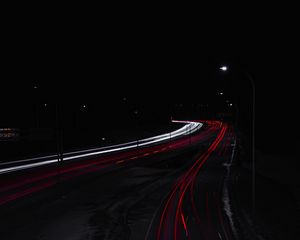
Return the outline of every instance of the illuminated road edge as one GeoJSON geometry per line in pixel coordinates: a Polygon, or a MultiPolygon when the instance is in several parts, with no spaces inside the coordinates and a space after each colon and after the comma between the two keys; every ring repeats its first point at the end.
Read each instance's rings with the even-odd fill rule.
{"type": "MultiPolygon", "coordinates": [[[[114,153],[119,152],[125,150],[154,145],[166,141],[184,136],[190,135],[201,128],[203,124],[199,122],[185,121],[178,121],[174,120],[171,122],[178,123],[184,123],[185,125],[179,129],[171,132],[148,138],[121,144],[114,145],[100,148],[95,148],[86,150],[63,153],[62,161],[72,160],[86,157],[95,156],[99,156],[103,154],[110,153],[114,153]]],[[[43,156],[45,157],[33,158],[10,162],[0,164],[0,174],[18,171],[31,168],[47,165],[58,162],[60,160],[57,155],[43,156]]]]}

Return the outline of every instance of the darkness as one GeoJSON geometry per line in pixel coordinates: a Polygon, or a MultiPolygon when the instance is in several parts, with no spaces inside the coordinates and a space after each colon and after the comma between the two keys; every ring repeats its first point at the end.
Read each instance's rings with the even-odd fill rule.
{"type": "MultiPolygon", "coordinates": [[[[150,121],[169,119],[175,105],[185,104],[186,116],[195,117],[191,115],[191,105],[204,104],[218,105],[220,101],[216,95],[220,91],[225,91],[228,98],[239,105],[242,131],[249,132],[249,121],[251,117],[251,87],[247,74],[251,75],[255,82],[257,98],[256,112],[257,126],[257,147],[266,152],[279,151],[291,151],[299,145],[295,126],[298,121],[298,111],[296,80],[297,76],[296,47],[289,41],[279,41],[276,36],[278,32],[273,35],[272,28],[267,34],[260,30],[247,29],[238,33],[222,32],[212,36],[213,41],[206,41],[196,34],[181,27],[182,32],[147,29],[142,29],[140,35],[132,29],[109,28],[101,30],[99,36],[87,28],[80,32],[69,30],[65,32],[57,31],[58,36],[49,31],[34,32],[19,25],[20,30],[8,35],[3,50],[1,105],[2,113],[1,126],[21,126],[26,127],[33,123],[32,114],[27,112],[30,104],[33,112],[37,96],[39,104],[52,103],[52,111],[56,111],[53,106],[58,102],[70,111],[74,107],[85,105],[89,106],[88,111],[92,111],[90,121],[109,118],[116,119],[123,113],[114,110],[126,101],[125,112],[138,110],[150,121]],[[218,68],[223,64],[229,65],[229,72],[223,75],[218,68]],[[277,127],[280,123],[284,124],[285,128],[277,127]],[[38,94],[35,90],[33,86],[38,86],[38,94]]],[[[130,116],[127,122],[132,122],[130,116]]]]}
{"type": "Polygon", "coordinates": [[[154,11],[149,15],[139,8],[137,17],[121,8],[126,17],[122,18],[115,7],[112,14],[104,15],[105,9],[94,8],[97,12],[86,17],[82,12],[73,11],[71,4],[66,10],[59,6],[65,19],[59,19],[55,12],[48,16],[40,9],[37,17],[25,12],[27,16],[23,18],[6,17],[3,25],[0,52],[1,63],[0,98],[0,176],[0,208],[9,215],[3,218],[4,236],[19,236],[38,232],[42,238],[50,231],[53,237],[71,221],[72,229],[77,220],[71,215],[78,209],[88,209],[93,215],[79,224],[78,229],[92,230],[99,239],[111,230],[118,236],[137,239],[147,227],[146,239],[152,228],[154,239],[180,234],[185,238],[203,230],[203,237],[229,238],[240,235],[248,239],[255,235],[268,239],[289,239],[289,235],[298,236],[300,195],[299,132],[299,41],[293,13],[284,18],[284,9],[275,10],[272,4],[265,8],[252,3],[239,9],[231,8],[232,14],[223,7],[219,13],[214,6],[212,15],[205,16],[205,7],[195,8],[196,14],[186,12],[189,17],[171,9],[162,10],[166,19],[160,20],[154,11]],[[186,132],[172,141],[172,131],[182,124],[171,122],[175,120],[220,120],[231,124],[219,125],[214,121],[200,125],[199,135],[186,136],[186,132]],[[140,144],[138,140],[167,132],[171,138],[164,138],[161,145],[151,142],[149,146],[140,144]],[[255,112],[255,155],[252,151],[252,125],[255,112]],[[45,196],[32,194],[32,199],[25,196],[48,187],[45,196]],[[24,204],[8,205],[24,196],[24,204]],[[118,143],[128,143],[130,147],[119,148],[118,143]],[[176,230],[180,213],[182,226],[176,230]],[[42,221],[36,225],[36,217],[43,217],[42,221]],[[173,17],[169,17],[164,12],[172,12],[173,17]],[[174,233],[169,225],[174,222],[174,233]],[[46,201],[36,203],[49,195],[46,201]],[[44,224],[46,231],[38,228],[44,224]],[[222,72],[221,66],[229,68],[222,72]],[[75,15],[69,18],[66,13],[75,15]]]}

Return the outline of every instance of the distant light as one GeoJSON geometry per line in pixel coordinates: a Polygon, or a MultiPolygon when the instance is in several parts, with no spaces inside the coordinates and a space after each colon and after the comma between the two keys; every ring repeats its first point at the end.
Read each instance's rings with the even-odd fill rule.
{"type": "Polygon", "coordinates": [[[233,106],[232,102],[231,104],[230,102],[229,106],[233,106]]]}
{"type": "Polygon", "coordinates": [[[81,106],[84,108],[86,108],[86,105],[81,106]]]}
{"type": "Polygon", "coordinates": [[[47,104],[45,102],[44,106],[47,107],[47,104]]]}
{"type": "Polygon", "coordinates": [[[104,141],[105,141],[105,137],[102,137],[101,140],[104,141]]]}
{"type": "Polygon", "coordinates": [[[228,67],[226,66],[222,66],[221,65],[220,70],[224,71],[224,72],[228,70],[228,67]]]}
{"type": "Polygon", "coordinates": [[[137,110],[133,112],[135,113],[133,114],[136,114],[137,116],[138,112],[137,110]]]}
{"type": "Polygon", "coordinates": [[[35,89],[39,88],[35,85],[34,88],[35,89]]]}
{"type": "Polygon", "coordinates": [[[220,91],[219,95],[223,95],[225,93],[221,92],[220,91]]]}
{"type": "Polygon", "coordinates": [[[123,101],[126,101],[128,99],[125,97],[123,97],[123,101]]]}

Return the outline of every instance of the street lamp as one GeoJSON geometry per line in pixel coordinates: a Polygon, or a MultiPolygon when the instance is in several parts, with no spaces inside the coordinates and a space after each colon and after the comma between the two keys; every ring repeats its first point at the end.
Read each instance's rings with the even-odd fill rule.
{"type": "MultiPolygon", "coordinates": [[[[246,75],[250,82],[252,91],[252,139],[251,140],[252,144],[252,168],[252,210],[254,216],[255,210],[255,187],[256,183],[255,174],[255,103],[256,97],[255,84],[253,79],[251,75],[247,72],[246,71],[246,75]]],[[[219,69],[224,72],[225,72],[229,69],[228,68],[226,65],[222,65],[219,69]]],[[[232,104],[229,105],[232,106],[232,104]]]]}
{"type": "Polygon", "coordinates": [[[40,118],[39,109],[39,94],[37,88],[38,90],[38,86],[36,85],[33,86],[34,90],[34,98],[35,104],[34,102],[35,106],[35,113],[36,121],[35,125],[36,123],[36,127],[38,130],[40,123],[40,121],[39,116],[40,118]]]}
{"type": "Polygon", "coordinates": [[[101,139],[101,144],[100,142],[101,145],[100,146],[102,147],[106,139],[107,138],[103,137],[101,139]]]}
{"type": "Polygon", "coordinates": [[[138,123],[139,125],[138,120],[139,116],[139,112],[137,109],[133,111],[136,125],[136,133],[137,141],[136,139],[137,153],[137,157],[138,159],[140,155],[139,146],[139,130],[138,123]]]}
{"type": "Polygon", "coordinates": [[[228,70],[228,67],[224,65],[219,68],[219,69],[225,72],[228,70]]]}

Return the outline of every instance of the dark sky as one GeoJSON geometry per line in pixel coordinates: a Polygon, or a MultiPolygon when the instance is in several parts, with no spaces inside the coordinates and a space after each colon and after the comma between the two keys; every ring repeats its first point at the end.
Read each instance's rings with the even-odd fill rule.
{"type": "MultiPolygon", "coordinates": [[[[262,142],[290,142],[291,146],[296,146],[297,138],[298,108],[298,88],[296,83],[299,79],[299,57],[293,34],[283,33],[284,40],[279,40],[280,30],[272,32],[261,29],[257,33],[250,28],[240,32],[220,31],[209,39],[205,38],[206,34],[188,29],[183,28],[170,32],[163,29],[147,31],[143,29],[128,31],[113,28],[106,32],[102,29],[96,32],[85,29],[84,31],[60,31],[55,34],[48,31],[31,31],[19,29],[6,36],[6,42],[2,47],[2,63],[1,98],[2,109],[6,109],[25,101],[34,98],[31,87],[36,84],[42,89],[42,97],[54,101],[60,98],[68,102],[92,102],[96,101],[107,104],[116,103],[125,96],[134,103],[144,103],[158,105],[163,102],[179,103],[183,102],[202,103],[213,96],[215,92],[225,89],[235,101],[249,97],[251,88],[246,78],[240,78],[243,72],[251,73],[255,82],[257,95],[257,127],[258,135],[262,142]],[[223,64],[228,64],[230,71],[229,76],[221,76],[217,68],[223,64]],[[231,79],[227,85],[226,80],[231,79]],[[285,127],[279,127],[279,123],[285,127]]],[[[250,117],[246,110],[245,117],[250,117]]]]}

